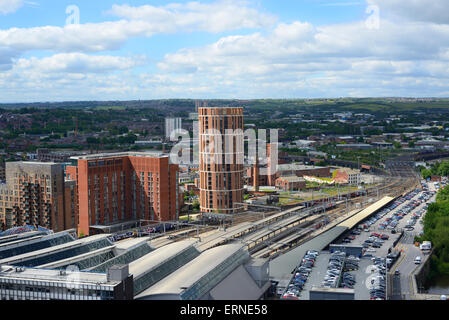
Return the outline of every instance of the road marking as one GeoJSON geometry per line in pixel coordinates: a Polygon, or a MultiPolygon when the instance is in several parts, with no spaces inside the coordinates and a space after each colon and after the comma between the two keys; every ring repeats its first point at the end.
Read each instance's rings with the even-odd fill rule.
{"type": "Polygon", "coordinates": [[[401,257],[399,263],[398,261],[395,268],[398,269],[399,267],[405,259],[407,255],[408,254],[405,253],[401,254],[401,257]]]}

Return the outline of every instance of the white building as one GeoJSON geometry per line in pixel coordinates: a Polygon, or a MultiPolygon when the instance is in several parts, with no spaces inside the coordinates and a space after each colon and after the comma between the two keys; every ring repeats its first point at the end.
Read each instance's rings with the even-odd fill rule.
{"type": "MultiPolygon", "coordinates": [[[[171,136],[171,135],[175,130],[182,129],[182,118],[166,118],[165,121],[165,135],[167,139],[169,139],[171,140],[169,141],[174,141],[170,139],[171,136]]],[[[177,137],[173,138],[176,139],[177,137]]]]}

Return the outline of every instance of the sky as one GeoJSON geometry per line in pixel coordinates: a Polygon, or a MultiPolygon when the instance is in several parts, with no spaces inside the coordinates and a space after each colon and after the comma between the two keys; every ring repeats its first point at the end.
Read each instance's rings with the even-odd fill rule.
{"type": "Polygon", "coordinates": [[[180,98],[197,99],[231,99],[375,97],[449,97],[449,1],[443,0],[187,0],[138,0],[134,1],[106,0],[29,0],[0,0],[0,103],[25,102],[108,100],[136,100],[180,98]]]}

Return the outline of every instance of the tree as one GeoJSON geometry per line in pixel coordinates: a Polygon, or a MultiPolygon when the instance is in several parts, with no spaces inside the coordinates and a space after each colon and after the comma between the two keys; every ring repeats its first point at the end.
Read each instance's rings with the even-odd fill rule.
{"type": "Polygon", "coordinates": [[[444,274],[449,275],[449,245],[448,247],[449,239],[449,186],[439,191],[436,202],[429,205],[425,216],[424,217],[424,232],[423,236],[415,238],[420,242],[425,241],[431,241],[434,249],[434,252],[431,258],[431,271],[428,275],[431,277],[437,274],[444,274]]]}
{"type": "Polygon", "coordinates": [[[99,144],[100,141],[98,141],[100,140],[94,137],[87,137],[86,142],[89,144],[99,144]]]}
{"type": "Polygon", "coordinates": [[[423,179],[427,179],[431,177],[432,175],[431,170],[427,169],[423,169],[422,171],[421,169],[421,172],[423,179]]]}
{"type": "Polygon", "coordinates": [[[192,205],[193,209],[193,211],[199,211],[200,209],[200,203],[197,199],[195,200],[194,201],[192,205]]]}
{"type": "Polygon", "coordinates": [[[439,165],[438,170],[438,175],[443,176],[449,176],[449,161],[444,161],[439,165]]]}

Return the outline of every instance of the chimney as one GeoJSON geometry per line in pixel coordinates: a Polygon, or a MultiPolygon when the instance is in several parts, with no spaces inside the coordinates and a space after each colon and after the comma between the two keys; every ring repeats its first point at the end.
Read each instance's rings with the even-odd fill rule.
{"type": "Polygon", "coordinates": [[[256,162],[253,169],[253,180],[254,192],[259,192],[259,165],[258,156],[256,156],[256,162]]]}

